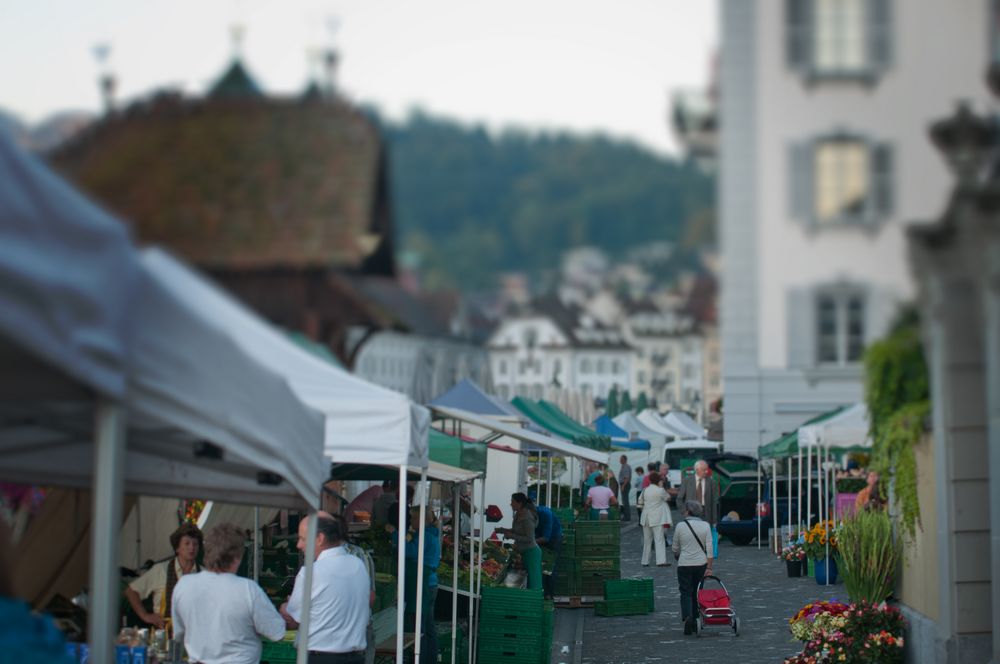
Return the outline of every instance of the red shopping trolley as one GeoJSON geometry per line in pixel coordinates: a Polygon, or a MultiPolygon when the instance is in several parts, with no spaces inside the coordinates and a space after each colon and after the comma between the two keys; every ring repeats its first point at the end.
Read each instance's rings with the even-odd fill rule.
{"type": "Polygon", "coordinates": [[[699,612],[696,623],[696,633],[700,636],[705,626],[718,626],[725,625],[731,627],[737,637],[740,633],[740,619],[732,608],[730,596],[722,580],[715,576],[709,575],[702,578],[698,585],[697,594],[697,600],[699,612]],[[718,584],[719,588],[705,588],[705,583],[711,579],[718,584]]]}

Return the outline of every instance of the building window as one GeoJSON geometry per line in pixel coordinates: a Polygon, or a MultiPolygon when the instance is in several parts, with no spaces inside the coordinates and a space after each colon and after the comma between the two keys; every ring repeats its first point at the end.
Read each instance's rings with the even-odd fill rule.
{"type": "Polygon", "coordinates": [[[533,385],[532,391],[532,395],[535,400],[541,400],[544,395],[544,386],[537,383],[533,385]]]}
{"type": "Polygon", "coordinates": [[[613,374],[617,374],[621,372],[621,362],[617,359],[612,361],[611,370],[613,374]]]}
{"type": "Polygon", "coordinates": [[[502,384],[497,387],[499,397],[504,400],[509,400],[509,390],[508,385],[502,384]]]}
{"type": "Polygon", "coordinates": [[[525,374],[527,369],[527,361],[523,359],[518,361],[518,374],[521,375],[525,374]]]}
{"type": "Polygon", "coordinates": [[[688,379],[692,378],[694,374],[693,366],[689,365],[685,365],[683,368],[683,378],[688,379]]]}
{"type": "Polygon", "coordinates": [[[599,375],[605,373],[605,363],[604,359],[598,359],[596,362],[596,370],[599,375]]]}
{"type": "Polygon", "coordinates": [[[786,0],[786,59],[790,68],[803,74],[807,80],[836,79],[854,79],[871,82],[890,65],[892,51],[891,0],[786,0]]]}
{"type": "Polygon", "coordinates": [[[591,373],[592,369],[592,364],[590,358],[586,358],[581,360],[580,365],[580,370],[581,374],[587,374],[591,373]]]}
{"type": "Polygon", "coordinates": [[[643,371],[638,371],[637,374],[637,380],[638,384],[643,385],[644,385],[646,381],[645,372],[643,371]]]}
{"type": "Polygon", "coordinates": [[[501,375],[507,375],[507,360],[500,360],[499,365],[498,373],[501,375]]]}
{"type": "Polygon", "coordinates": [[[862,293],[840,290],[819,293],[816,298],[816,315],[817,363],[843,365],[860,361],[864,347],[865,313],[865,299],[862,293]]]}
{"type": "Polygon", "coordinates": [[[893,203],[893,153],[891,145],[876,143],[855,135],[836,134],[793,145],[789,161],[792,216],[815,228],[846,224],[873,225],[891,215],[893,203]]]}

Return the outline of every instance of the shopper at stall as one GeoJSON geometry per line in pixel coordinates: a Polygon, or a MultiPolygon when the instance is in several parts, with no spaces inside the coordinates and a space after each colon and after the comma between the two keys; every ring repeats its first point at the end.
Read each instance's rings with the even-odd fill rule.
{"type": "Polygon", "coordinates": [[[372,528],[382,528],[387,523],[396,519],[396,514],[391,514],[390,509],[394,503],[398,503],[398,483],[391,480],[386,480],[382,482],[381,493],[375,500],[372,509],[372,528]]]}
{"type": "Polygon", "coordinates": [[[701,518],[703,509],[701,503],[693,499],[685,502],[683,507],[684,519],[678,526],[674,535],[672,551],[677,563],[677,571],[681,608],[681,616],[684,626],[684,635],[695,633],[695,621],[698,614],[697,599],[697,587],[702,577],[712,574],[712,564],[711,531],[709,525],[701,518]]]}
{"type": "Polygon", "coordinates": [[[274,641],[282,639],[285,633],[285,622],[261,587],[252,580],[235,575],[243,558],[246,535],[240,527],[231,523],[222,523],[208,530],[204,538],[205,556],[205,569],[193,574],[187,574],[177,582],[172,601],[172,621],[175,640],[183,642],[190,661],[205,664],[255,664],[261,660],[261,637],[274,641]]]}
{"type": "Polygon", "coordinates": [[[562,533],[561,523],[549,507],[537,506],[538,523],[535,529],[535,540],[538,545],[552,552],[555,561],[551,574],[543,575],[542,581],[545,597],[551,597],[554,593],[554,581],[559,558],[561,553],[562,533]]]}
{"type": "Polygon", "coordinates": [[[652,472],[648,474],[649,484],[643,491],[640,498],[640,503],[642,507],[642,515],[640,522],[643,529],[644,541],[641,563],[644,567],[649,565],[651,550],[655,542],[655,555],[656,565],[662,567],[670,566],[666,559],[666,547],[664,539],[664,526],[670,525],[672,521],[666,493],[662,486],[662,480],[658,473],[652,472]]]}
{"type": "Polygon", "coordinates": [[[542,589],[541,550],[535,539],[535,532],[539,519],[537,509],[529,497],[522,492],[512,494],[510,504],[514,514],[511,528],[497,528],[500,533],[513,538],[515,550],[520,554],[528,579],[528,589],[542,589]]]}
{"type": "Polygon", "coordinates": [[[856,511],[861,511],[866,509],[873,510],[881,509],[886,505],[880,487],[880,476],[878,472],[874,471],[868,471],[866,481],[866,486],[856,495],[855,506],[856,511]]]}
{"type": "Polygon", "coordinates": [[[609,512],[610,506],[618,504],[613,491],[604,485],[604,478],[601,476],[596,479],[596,485],[589,490],[586,499],[586,506],[590,511],[590,520],[607,520],[609,512]]]}
{"type": "MultiPolygon", "coordinates": [[[[374,608],[376,598],[374,561],[371,556],[364,548],[345,539],[343,546],[346,552],[362,561],[368,574],[370,589],[369,605],[370,609],[374,608]]],[[[365,660],[366,664],[373,664],[375,657],[375,644],[374,626],[370,617],[366,630],[366,641],[365,660]]],[[[349,528],[346,518],[341,514],[330,514],[331,518],[338,521],[342,533],[349,533],[349,528]]]]}
{"type": "Polygon", "coordinates": [[[144,574],[130,584],[123,592],[136,615],[143,621],[158,628],[164,628],[167,619],[171,614],[171,604],[173,591],[177,583],[183,576],[201,570],[195,561],[202,546],[202,533],[194,524],[184,523],[170,535],[170,543],[175,555],[169,559],[155,564],[144,574]],[[152,610],[148,612],[143,605],[143,601],[152,594],[152,610]]]}
{"type": "Polygon", "coordinates": [[[639,503],[639,499],[643,490],[649,484],[646,480],[643,466],[640,465],[635,467],[635,500],[637,516],[641,523],[642,508],[639,503]]]}
{"type": "MultiPolygon", "coordinates": [[[[437,517],[432,509],[425,509],[424,549],[423,574],[421,645],[421,664],[437,663],[438,645],[436,628],[433,615],[438,589],[438,578],[437,573],[441,559],[441,542],[440,525],[437,517]]],[[[404,550],[407,565],[404,592],[408,625],[415,625],[417,576],[420,550],[418,525],[420,516],[420,507],[411,507],[404,550]]],[[[385,528],[390,532],[393,546],[398,546],[398,533],[393,525],[389,524],[385,528]]]]}
{"type": "MultiPolygon", "coordinates": [[[[358,558],[349,554],[343,545],[347,537],[339,522],[323,511],[316,514],[317,524],[315,544],[316,556],[313,568],[308,642],[309,664],[365,664],[366,630],[370,617],[370,583],[364,563],[358,558]]],[[[305,569],[301,568],[297,575],[291,596],[280,610],[290,628],[297,629],[302,616],[305,569]]],[[[305,553],[308,535],[308,517],[299,522],[297,549],[305,553]]]]}
{"type": "Polygon", "coordinates": [[[623,521],[631,521],[629,490],[631,490],[632,471],[627,456],[623,454],[620,458],[621,465],[618,476],[618,480],[621,509],[621,514],[620,519],[623,521]]]}

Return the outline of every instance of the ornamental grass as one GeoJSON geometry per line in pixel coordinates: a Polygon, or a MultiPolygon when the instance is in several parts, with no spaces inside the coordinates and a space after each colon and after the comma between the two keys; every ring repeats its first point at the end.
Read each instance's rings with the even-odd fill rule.
{"type": "Polygon", "coordinates": [[[844,583],[850,599],[855,602],[880,603],[890,596],[894,587],[894,576],[902,557],[902,547],[893,531],[893,524],[888,514],[882,510],[865,510],[844,521],[839,530],[839,545],[840,569],[844,576],[844,583]]]}

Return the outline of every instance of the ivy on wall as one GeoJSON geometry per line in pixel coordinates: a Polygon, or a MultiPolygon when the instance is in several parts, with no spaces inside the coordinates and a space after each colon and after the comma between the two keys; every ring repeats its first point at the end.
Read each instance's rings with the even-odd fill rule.
{"type": "Polygon", "coordinates": [[[903,529],[912,536],[920,522],[914,446],[921,438],[925,430],[925,422],[930,410],[928,372],[919,333],[919,321],[914,312],[907,312],[887,337],[871,345],[866,351],[864,359],[866,382],[865,396],[870,418],[870,430],[873,441],[873,467],[884,476],[894,478],[894,496],[903,529]]]}

